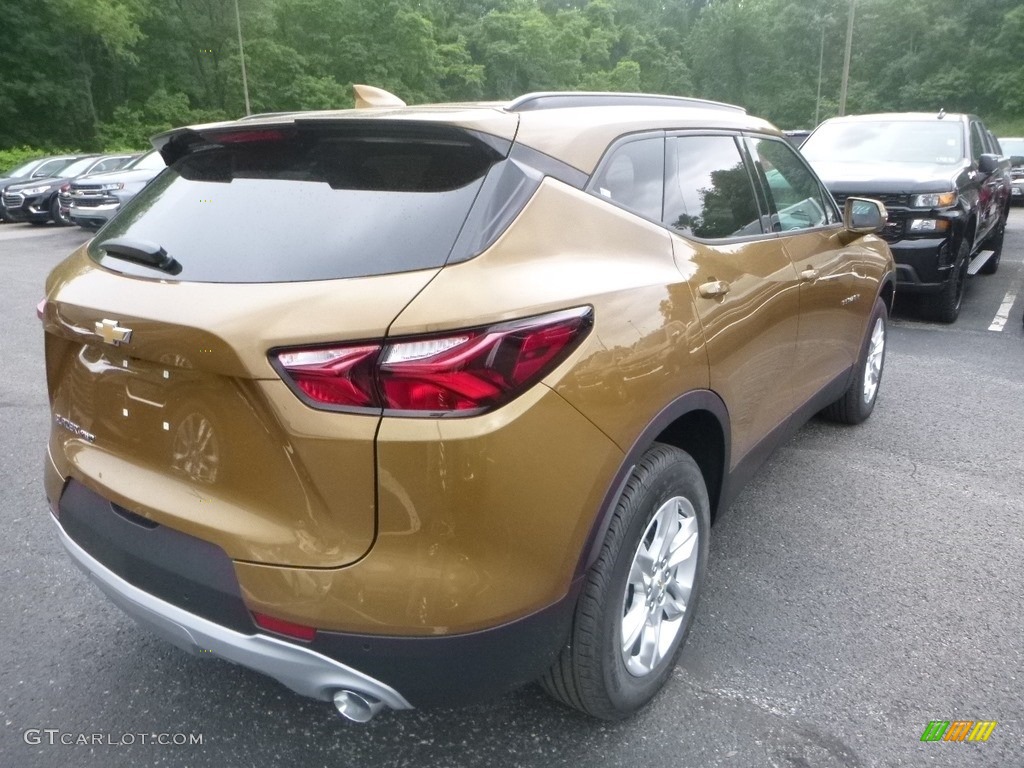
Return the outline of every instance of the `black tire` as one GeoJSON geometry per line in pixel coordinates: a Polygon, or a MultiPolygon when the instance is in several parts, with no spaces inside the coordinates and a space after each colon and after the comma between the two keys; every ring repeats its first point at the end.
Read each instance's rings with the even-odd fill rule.
{"type": "Polygon", "coordinates": [[[885,355],[887,346],[887,331],[888,313],[886,305],[881,298],[877,298],[867,327],[867,333],[862,346],[854,378],[846,392],[836,401],[821,411],[820,415],[831,421],[847,424],[860,424],[872,414],[876,402],[884,368],[885,355]],[[877,370],[871,367],[870,360],[875,349],[876,332],[881,331],[881,347],[877,370]],[[868,374],[872,376],[873,386],[868,396],[868,374]]]}
{"type": "Polygon", "coordinates": [[[924,310],[928,318],[943,323],[952,323],[956,321],[960,313],[967,277],[967,270],[969,262],[970,246],[965,235],[961,240],[955,262],[949,279],[937,294],[925,297],[924,310]]]}
{"type": "Polygon", "coordinates": [[[979,271],[980,274],[991,275],[997,272],[1001,256],[1005,234],[1005,230],[1007,219],[1009,212],[1008,208],[1004,212],[994,230],[987,240],[984,247],[994,251],[993,255],[989,257],[988,261],[983,265],[979,271]]]}
{"type": "MultiPolygon", "coordinates": [[[[656,443],[640,458],[617,505],[597,561],[589,572],[576,608],[570,638],[552,667],[539,682],[555,699],[595,717],[608,720],[624,719],[647,704],[659,691],[671,675],[691,625],[701,591],[707,559],[710,522],[710,505],[704,479],[697,464],[688,454],[672,446],[656,443]],[[686,550],[692,553],[678,569],[692,570],[692,585],[677,627],[667,613],[678,609],[678,571],[673,569],[671,578],[653,580],[646,595],[631,586],[632,567],[642,542],[654,548],[657,538],[654,518],[659,511],[665,511],[661,518],[672,524],[670,542],[695,529],[696,541],[686,550]],[[626,607],[631,605],[636,615],[658,616],[658,626],[667,620],[664,652],[651,661],[650,669],[638,675],[628,669],[622,633],[626,607]]],[[[630,653],[630,664],[644,663],[638,651],[648,624],[645,618],[630,653]]]]}
{"type": "Polygon", "coordinates": [[[70,226],[71,224],[70,218],[61,212],[59,199],[56,195],[52,201],[50,207],[50,212],[54,223],[58,226],[70,226]]]}

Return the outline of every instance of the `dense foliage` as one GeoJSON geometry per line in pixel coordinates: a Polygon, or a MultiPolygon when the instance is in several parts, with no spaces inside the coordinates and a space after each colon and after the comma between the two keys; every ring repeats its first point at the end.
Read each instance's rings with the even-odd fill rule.
{"type": "MultiPolygon", "coordinates": [[[[381,85],[412,103],[439,100],[505,99],[533,90],[568,89],[633,90],[692,95],[738,103],[784,127],[806,127],[837,112],[849,2],[841,0],[239,0],[252,112],[351,106],[351,82],[381,85]]],[[[230,0],[37,0],[31,3],[6,3],[0,40],[0,150],[24,145],[87,148],[144,146],[149,135],[173,125],[241,116],[244,112],[234,1],[230,0]]],[[[847,112],[918,109],[977,112],[998,130],[1024,132],[1024,5],[1018,0],[856,0],[854,42],[847,112]]]]}

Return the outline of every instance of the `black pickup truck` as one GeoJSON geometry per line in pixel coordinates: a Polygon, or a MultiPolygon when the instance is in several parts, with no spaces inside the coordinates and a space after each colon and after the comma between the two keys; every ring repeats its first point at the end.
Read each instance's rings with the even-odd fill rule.
{"type": "Polygon", "coordinates": [[[841,206],[848,196],[869,197],[883,201],[888,212],[888,223],[881,234],[889,244],[897,265],[897,291],[921,294],[925,311],[931,318],[951,324],[959,315],[967,277],[976,273],[991,274],[998,269],[1011,193],[1009,165],[993,135],[975,115],[937,113],[876,114],[833,118],[822,123],[800,148],[841,206]]]}

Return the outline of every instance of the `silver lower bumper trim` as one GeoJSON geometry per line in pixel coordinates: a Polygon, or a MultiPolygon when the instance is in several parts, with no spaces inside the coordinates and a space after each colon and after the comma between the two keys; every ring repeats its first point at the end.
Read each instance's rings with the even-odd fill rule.
{"type": "Polygon", "coordinates": [[[139,623],[174,645],[189,653],[216,656],[268,675],[301,695],[330,702],[340,689],[356,690],[375,697],[392,709],[412,709],[411,705],[396,691],[385,684],[314,651],[265,635],[245,635],[212,622],[155,597],[124,580],[90,555],[69,537],[55,518],[61,542],[78,565],[112,601],[139,623]]]}

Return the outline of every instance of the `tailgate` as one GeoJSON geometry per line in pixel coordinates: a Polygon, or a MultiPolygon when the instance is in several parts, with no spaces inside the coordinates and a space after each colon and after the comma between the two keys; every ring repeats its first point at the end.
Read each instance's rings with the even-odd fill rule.
{"type": "Polygon", "coordinates": [[[372,544],[376,525],[374,443],[379,416],[314,411],[298,400],[268,363],[267,349],[282,345],[383,337],[393,318],[435,273],[436,269],[355,279],[278,284],[177,283],[126,277],[96,266],[82,249],[54,272],[49,282],[44,319],[48,386],[53,415],[49,448],[58,470],[134,513],[217,544],[236,560],[311,567],[341,566],[361,557],[372,544]]]}

